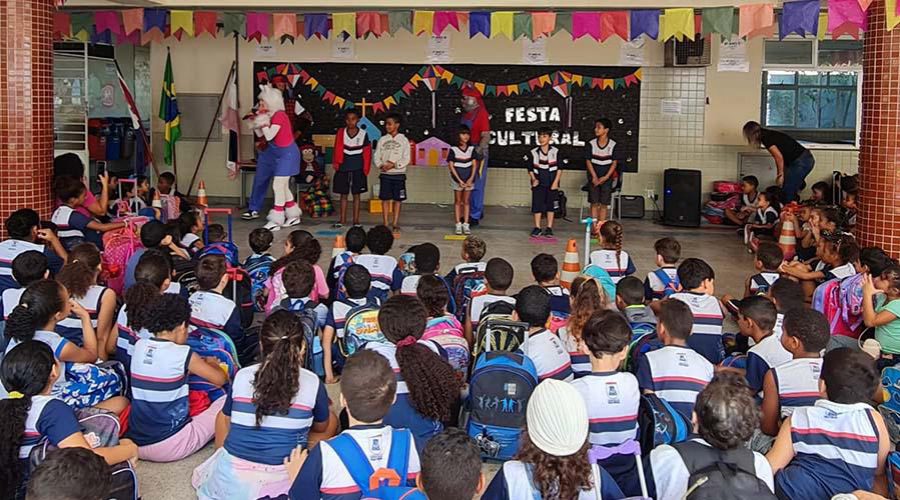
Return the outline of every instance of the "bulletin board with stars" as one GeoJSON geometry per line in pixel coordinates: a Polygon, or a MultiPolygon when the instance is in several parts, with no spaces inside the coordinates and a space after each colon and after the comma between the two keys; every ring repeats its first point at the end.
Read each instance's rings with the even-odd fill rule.
{"type": "Polygon", "coordinates": [[[615,155],[623,172],[638,172],[638,159],[641,68],[590,66],[443,65],[255,62],[253,67],[256,83],[262,83],[276,74],[284,74],[291,83],[293,94],[314,118],[311,134],[332,134],[343,125],[345,109],[355,108],[364,115],[361,125],[374,142],[382,133],[385,118],[391,113],[398,113],[403,121],[401,130],[418,148],[417,165],[442,166],[443,151],[455,142],[461,115],[461,86],[472,86],[482,92],[485,105],[490,115],[491,130],[490,167],[525,168],[530,164],[530,150],[536,146],[537,130],[545,126],[554,130],[553,142],[560,150],[560,167],[570,170],[585,170],[585,144],[594,137],[594,124],[597,118],[606,117],[614,124],[609,136],[617,143],[615,155]]]}

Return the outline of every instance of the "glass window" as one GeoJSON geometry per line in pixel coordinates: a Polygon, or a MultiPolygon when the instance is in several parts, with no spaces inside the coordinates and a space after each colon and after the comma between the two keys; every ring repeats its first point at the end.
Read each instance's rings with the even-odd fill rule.
{"type": "Polygon", "coordinates": [[[854,72],[796,71],[773,70],[763,72],[763,125],[787,131],[797,139],[815,142],[854,144],[856,137],[858,96],[857,85],[859,74],[854,72]]]}

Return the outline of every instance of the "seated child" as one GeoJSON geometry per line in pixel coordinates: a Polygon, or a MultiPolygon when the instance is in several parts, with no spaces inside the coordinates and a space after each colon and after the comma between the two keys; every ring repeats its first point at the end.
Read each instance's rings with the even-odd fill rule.
{"type": "Polygon", "coordinates": [[[150,249],[142,255],[135,270],[135,278],[136,282],[142,279],[150,281],[162,285],[164,280],[167,284],[161,292],[166,293],[180,295],[186,299],[190,296],[188,287],[174,281],[178,271],[174,269],[174,262],[170,253],[158,248],[150,249]]]}
{"type": "Polygon", "coordinates": [[[653,393],[669,402],[676,410],[686,417],[692,414],[697,396],[713,377],[714,367],[709,361],[689,347],[688,340],[693,335],[691,331],[692,317],[690,308],[683,302],[675,299],[667,299],[659,302],[657,334],[664,347],[647,352],[637,363],[637,376],[641,390],[645,393],[653,393]]]}
{"type": "Polygon", "coordinates": [[[162,296],[170,282],[171,271],[162,256],[149,254],[143,258],[136,274],[137,282],[125,291],[124,302],[118,313],[116,321],[116,332],[110,334],[107,340],[105,348],[107,355],[114,355],[114,359],[122,363],[128,373],[129,372],[135,343],[142,338],[150,338],[151,334],[146,327],[149,321],[149,314],[156,301],[162,296]]]}
{"type": "Polygon", "coordinates": [[[12,276],[21,287],[8,288],[1,293],[0,298],[3,309],[3,321],[6,321],[14,308],[18,305],[21,297],[28,286],[37,281],[49,278],[48,259],[44,254],[35,250],[28,250],[17,255],[12,262],[12,276]]]}
{"type": "Polygon", "coordinates": [[[749,277],[745,286],[745,297],[757,294],[765,294],[773,283],[780,278],[780,274],[779,269],[784,260],[781,248],[775,242],[761,242],[757,248],[754,263],[756,270],[760,272],[749,277]]]}
{"type": "Polygon", "coordinates": [[[31,472],[25,496],[29,500],[94,500],[111,498],[112,481],[111,470],[104,457],[96,453],[96,449],[76,447],[67,447],[53,450],[46,454],[46,459],[31,472]]]}
{"type": "Polygon", "coordinates": [[[875,328],[875,339],[880,343],[883,357],[891,360],[884,363],[897,364],[894,360],[900,353],[900,267],[893,265],[886,269],[878,276],[873,278],[871,274],[864,275],[863,280],[862,312],[865,325],[870,328],[875,328]]]}
{"type": "Polygon", "coordinates": [[[366,307],[379,308],[380,302],[375,299],[369,299],[369,293],[371,286],[371,276],[366,268],[357,264],[352,264],[346,269],[343,279],[346,292],[346,298],[333,301],[329,310],[325,325],[322,331],[322,343],[324,354],[325,383],[330,384],[336,383],[335,368],[340,369],[344,363],[344,359],[340,351],[335,344],[337,340],[343,338],[346,320],[355,309],[366,307]]]}
{"type": "Polygon", "coordinates": [[[781,344],[792,356],[791,360],[776,366],[765,374],[763,385],[763,399],[761,407],[761,431],[771,436],[777,435],[783,418],[790,416],[796,408],[812,406],[821,398],[819,382],[822,365],[821,351],[827,346],[830,337],[829,324],[823,315],[817,311],[802,308],[789,310],[785,318],[784,332],[781,338],[781,344]]]}
{"type": "MultiPolygon", "coordinates": [[[[486,268],[486,264],[483,260],[487,250],[487,246],[483,239],[476,235],[468,235],[462,243],[461,250],[461,258],[463,262],[455,266],[447,275],[445,279],[451,286],[455,285],[457,275],[475,272],[484,272],[486,268]]],[[[461,303],[458,307],[464,307],[461,303]]]]}
{"type": "MultiPolygon", "coordinates": [[[[0,400],[0,418],[5,423],[0,429],[0,438],[3,444],[3,452],[0,457],[0,497],[9,499],[20,498],[28,478],[29,458],[33,448],[45,439],[58,448],[83,449],[100,456],[110,465],[133,460],[137,457],[137,448],[131,440],[123,439],[117,446],[92,448],[82,431],[75,410],[51,394],[62,369],[51,348],[41,341],[27,340],[20,343],[6,354],[0,367],[3,383],[10,392],[9,398],[0,400]]],[[[38,483],[44,475],[39,467],[34,471],[32,489],[38,487],[38,483]]],[[[127,401],[120,397],[108,403],[118,405],[119,411],[127,405],[127,401]]],[[[44,469],[49,467],[50,454],[44,464],[44,469]]],[[[80,482],[89,478],[79,477],[80,482]]],[[[63,498],[56,496],[47,498],[63,498]]]]}
{"type": "MultiPolygon", "coordinates": [[[[725,371],[718,374],[697,397],[694,424],[698,436],[689,441],[672,445],[661,445],[650,451],[650,465],[655,482],[657,499],[680,499],[696,489],[696,493],[703,495],[702,483],[696,482],[692,484],[689,479],[700,470],[709,466],[715,467],[715,462],[726,462],[742,464],[738,469],[757,478],[757,485],[746,484],[748,488],[756,487],[757,496],[770,499],[774,490],[772,469],[764,456],[747,448],[746,443],[757,429],[759,418],[753,394],[739,375],[732,372],[725,371]]],[[[752,491],[746,491],[747,496],[752,498],[752,491]]]]}
{"type": "Polygon", "coordinates": [[[115,204],[115,216],[120,217],[131,215],[137,215],[148,216],[152,218],[159,218],[151,206],[150,189],[149,179],[145,176],[138,176],[131,182],[125,182],[125,179],[120,180],[120,190],[123,183],[126,187],[126,191],[123,193],[124,197],[115,204]]]}
{"type": "MultiPolygon", "coordinates": [[[[117,308],[117,296],[113,290],[97,283],[101,270],[101,256],[98,248],[89,242],[74,246],[69,253],[69,262],[65,265],[57,276],[57,280],[67,289],[71,298],[78,302],[89,314],[97,337],[98,345],[104,345],[114,325],[117,308]]],[[[82,346],[82,333],[80,317],[72,315],[58,322],[56,332],[70,341],[82,346]]]]}
{"type": "Polygon", "coordinates": [[[50,220],[59,228],[59,239],[64,247],[68,249],[79,243],[86,241],[93,243],[102,249],[103,245],[101,233],[126,227],[124,222],[101,223],[75,210],[84,204],[86,187],[80,178],[62,176],[55,179],[54,184],[54,192],[63,203],[54,210],[50,220]]]}
{"type": "Polygon", "coordinates": [[[590,443],[589,438],[588,411],[580,394],[569,384],[556,380],[546,380],[539,384],[532,394],[528,404],[526,419],[527,432],[523,434],[517,459],[505,462],[497,472],[481,498],[485,500],[513,500],[539,498],[577,499],[582,500],[601,498],[614,500],[625,498],[615,481],[603,468],[590,461],[588,454],[590,443]]]}
{"type": "Polygon", "coordinates": [[[426,324],[427,312],[421,302],[415,297],[397,295],[388,300],[379,311],[378,322],[388,343],[367,343],[364,348],[375,351],[387,359],[397,376],[397,397],[384,419],[384,423],[395,428],[408,428],[415,438],[416,449],[421,450],[429,439],[443,430],[443,423],[449,420],[451,410],[459,399],[459,383],[452,368],[445,358],[446,354],[437,342],[421,340],[426,324]]]}
{"type": "Polygon", "coordinates": [[[244,498],[276,497],[287,494],[291,484],[284,463],[296,446],[307,448],[320,438],[333,436],[337,429],[337,419],[329,410],[329,398],[317,375],[303,367],[304,351],[313,347],[307,344],[297,317],[287,311],[275,311],[266,319],[259,334],[262,361],[241,369],[236,375],[221,411],[217,417],[215,437],[217,451],[194,471],[192,483],[200,498],[226,498],[238,495],[244,498]]]}
{"type": "Polygon", "coordinates": [[[446,284],[440,276],[434,275],[424,275],[419,281],[416,295],[425,307],[428,316],[425,330],[422,339],[435,341],[446,351],[448,361],[462,382],[467,379],[470,360],[470,349],[464,335],[463,327],[455,316],[446,311],[450,298],[446,284]]]}
{"type": "Polygon", "coordinates": [[[226,398],[220,398],[212,402],[209,407],[193,417],[189,416],[189,395],[188,376],[193,373],[219,388],[228,383],[228,376],[214,359],[205,359],[192,352],[186,343],[188,332],[188,322],[191,317],[191,307],[183,297],[164,293],[155,303],[149,312],[146,326],[153,336],[136,341],[131,362],[132,401],[127,434],[138,446],[138,457],[142,460],[157,462],[174,462],[186,458],[205,446],[214,437],[216,417],[223,406],[226,398]]]}
{"type": "Polygon", "coordinates": [[[12,273],[11,264],[19,254],[32,250],[42,253],[46,256],[51,274],[58,272],[64,264],[67,253],[57,237],[56,233],[50,229],[42,228],[39,214],[31,209],[21,209],[12,213],[4,222],[3,226],[10,238],[0,242],[0,294],[7,289],[27,286],[28,285],[16,282],[12,273]]]}
{"type": "Polygon", "coordinates": [[[759,191],[758,193],[759,182],[757,176],[749,175],[741,178],[741,189],[740,204],[737,210],[726,208],[724,212],[725,217],[732,223],[738,226],[742,226],[747,223],[753,214],[757,207],[759,191]]]}
{"type": "Polygon", "coordinates": [[[390,467],[399,473],[407,473],[400,479],[408,486],[414,486],[420,469],[418,453],[413,445],[411,431],[404,429],[394,429],[383,421],[393,404],[398,384],[390,364],[384,357],[375,352],[364,349],[357,352],[347,360],[342,374],[340,404],[345,408],[350,425],[337,437],[321,442],[309,452],[295,452],[299,459],[292,462],[302,464],[298,472],[290,471],[294,479],[290,491],[290,497],[296,499],[308,499],[341,495],[354,499],[365,495],[369,490],[369,484],[359,484],[349,468],[358,469],[361,460],[373,470],[390,467]],[[390,459],[397,456],[400,461],[390,459]]]}
{"type": "Polygon", "coordinates": [[[328,314],[328,307],[313,301],[308,297],[315,285],[315,274],[312,265],[304,261],[293,261],[284,268],[282,278],[287,296],[279,305],[279,307],[295,313],[310,309],[312,310],[316,319],[317,327],[320,331],[325,326],[328,314]]]}
{"type": "Polygon", "coordinates": [[[333,257],[330,263],[327,275],[327,282],[332,294],[331,299],[334,299],[338,288],[337,284],[341,271],[350,265],[354,263],[355,258],[365,250],[367,236],[365,231],[362,227],[354,226],[347,230],[344,240],[346,249],[333,257]]]}
{"type": "Polygon", "coordinates": [[[415,270],[415,274],[407,276],[401,281],[400,293],[405,295],[415,296],[419,279],[425,275],[436,275],[440,270],[440,251],[437,246],[431,243],[422,243],[424,244],[415,245],[411,250],[414,256],[415,270]]]}
{"type": "Polygon", "coordinates": [[[177,225],[181,238],[179,242],[180,246],[188,250],[191,255],[195,254],[203,248],[204,244],[203,238],[204,226],[201,216],[194,212],[183,212],[177,221],[177,225]]]}
{"type": "Polygon", "coordinates": [[[390,250],[394,242],[394,237],[390,229],[382,225],[378,225],[369,230],[366,237],[366,245],[371,253],[358,255],[355,259],[355,263],[362,265],[368,270],[372,278],[373,294],[377,296],[382,302],[386,301],[391,292],[399,290],[404,277],[397,263],[397,259],[387,254],[390,250]]]}
{"type": "Polygon", "coordinates": [[[191,211],[193,207],[188,197],[178,191],[175,185],[176,181],[175,175],[171,172],[163,172],[158,176],[156,188],[150,189],[149,198],[153,199],[158,191],[161,198],[169,197],[168,203],[173,203],[176,198],[182,213],[191,211]]]}
{"type": "Polygon", "coordinates": [[[570,381],[574,379],[570,358],[561,340],[554,334],[546,328],[551,312],[550,306],[551,298],[542,286],[532,285],[521,290],[518,295],[512,320],[529,324],[529,331],[525,342],[522,347],[523,353],[533,361],[540,381],[549,378],[566,381],[570,381]]]}
{"type": "Polygon", "coordinates": [[[482,466],[479,448],[463,429],[449,428],[430,440],[423,450],[421,458],[421,471],[417,479],[417,486],[428,498],[454,500],[470,500],[482,493],[485,487],[485,477],[481,471],[482,466]]]}
{"type": "Polygon", "coordinates": [[[265,282],[269,278],[272,264],[276,260],[269,252],[273,242],[274,236],[270,230],[263,228],[256,228],[249,234],[249,243],[253,253],[243,262],[242,267],[250,277],[255,312],[263,312],[265,309],[265,282]]]}
{"type": "Polygon", "coordinates": [[[486,293],[472,298],[469,304],[465,320],[465,334],[470,346],[474,344],[474,335],[486,307],[493,303],[504,302],[514,306],[516,299],[506,294],[511,285],[514,277],[514,270],[507,260],[495,257],[488,261],[485,267],[486,293]]]}
{"type": "Polygon", "coordinates": [[[228,235],[223,225],[218,223],[209,224],[204,233],[205,239],[208,240],[207,244],[219,243],[227,241],[228,235]]]}
{"type": "Polygon", "coordinates": [[[809,200],[818,203],[832,203],[832,187],[826,182],[820,181],[813,184],[811,188],[811,196],[809,200]]]}
{"type": "Polygon", "coordinates": [[[624,315],[634,335],[633,339],[648,333],[652,333],[656,329],[657,319],[652,309],[645,304],[644,286],[637,278],[629,276],[624,278],[618,282],[616,289],[616,306],[624,315]]]}
{"type": "Polygon", "coordinates": [[[880,381],[873,359],[865,352],[848,348],[840,348],[829,352],[824,356],[819,387],[826,397],[816,401],[814,406],[795,408],[791,416],[786,418],[767,457],[775,476],[775,490],[779,498],[830,498],[840,493],[864,490],[886,495],[885,460],[892,448],[889,435],[882,416],[869,405],[880,381]]]}
{"type": "Polygon", "coordinates": [[[744,243],[749,245],[753,237],[757,237],[772,240],[775,238],[775,227],[779,221],[779,205],[777,197],[773,192],[769,190],[759,193],[756,212],[744,227],[744,243]]]}
{"type": "Polygon", "coordinates": [[[604,269],[616,284],[622,277],[633,275],[636,271],[633,261],[628,253],[623,250],[624,232],[622,225],[616,221],[610,220],[602,223],[599,234],[601,248],[590,253],[590,264],[604,269]]]}
{"type": "Polygon", "coordinates": [[[655,271],[648,273],[644,282],[646,300],[662,299],[678,291],[679,285],[677,274],[677,265],[681,255],[681,245],[675,238],[665,237],[656,241],[654,247],[656,254],[656,265],[660,266],[655,271]]]}
{"type": "Polygon", "coordinates": [[[324,273],[317,263],[322,253],[321,243],[310,233],[304,230],[294,230],[288,236],[284,243],[284,255],[271,264],[269,280],[266,285],[267,292],[266,311],[270,312],[274,307],[287,297],[282,280],[283,269],[290,263],[297,260],[303,260],[312,264],[315,275],[315,285],[309,297],[312,301],[323,301],[329,297],[329,292],[324,273]]]}
{"type": "Polygon", "coordinates": [[[143,248],[136,250],[126,263],[125,276],[125,288],[128,288],[136,282],[134,276],[136,267],[142,255],[149,249],[158,248],[171,254],[187,260],[191,258],[187,251],[181,248],[174,242],[169,230],[166,225],[158,221],[150,221],[140,227],[140,237],[143,248]]]}
{"type": "Polygon", "coordinates": [[[633,454],[622,452],[618,447],[638,440],[638,409],[642,394],[636,377],[630,373],[617,371],[627,354],[632,332],[622,314],[602,308],[593,314],[582,331],[583,344],[582,351],[589,354],[591,370],[589,375],[573,382],[573,386],[581,395],[587,408],[590,425],[589,441],[592,447],[591,456],[598,456],[598,462],[615,480],[624,493],[629,496],[640,496],[641,486],[633,454]]]}
{"type": "Polygon", "coordinates": [[[531,262],[531,268],[536,284],[540,286],[550,294],[550,305],[551,311],[563,317],[567,317],[570,311],[570,291],[560,285],[559,278],[559,265],[557,259],[550,254],[542,253],[535,256],[531,262]]]}
{"type": "Polygon", "coordinates": [[[856,274],[856,266],[859,260],[859,248],[852,235],[844,234],[834,234],[822,238],[819,242],[817,253],[820,257],[820,262],[814,267],[803,263],[795,262],[783,264],[780,270],[786,275],[791,276],[800,280],[808,297],[811,297],[816,287],[823,282],[835,279],[842,280],[856,274]]]}
{"type": "Polygon", "coordinates": [[[724,347],[722,341],[722,327],[724,316],[719,300],[715,296],[715,274],[713,270],[705,261],[695,258],[687,258],[678,267],[678,277],[684,291],[673,294],[669,298],[681,301],[688,305],[693,316],[693,323],[691,335],[687,344],[694,350],[705,357],[710,363],[717,364],[724,358],[724,347]]]}
{"type": "Polygon", "coordinates": [[[841,177],[841,190],[842,194],[841,207],[842,214],[846,229],[851,230],[856,226],[858,210],[857,200],[859,192],[859,179],[858,175],[847,176],[841,177]]]}
{"type": "Polygon", "coordinates": [[[559,330],[558,335],[570,357],[574,379],[591,374],[591,363],[589,354],[585,352],[583,336],[583,331],[592,316],[598,312],[609,308],[609,301],[603,289],[595,279],[580,276],[574,279],[571,288],[571,312],[566,325],[559,330]]]}
{"type": "Polygon", "coordinates": [[[221,294],[230,281],[229,276],[226,272],[226,261],[223,255],[207,255],[200,259],[197,266],[196,275],[199,289],[190,296],[189,301],[191,312],[189,320],[192,326],[220,330],[229,336],[237,346],[243,345],[245,334],[241,324],[240,311],[235,302],[221,294]]]}
{"type": "Polygon", "coordinates": [[[785,314],[789,311],[796,309],[807,308],[808,306],[805,302],[805,295],[801,285],[797,282],[788,278],[780,278],[773,283],[766,295],[772,300],[776,307],[777,312],[775,324],[773,328],[773,334],[780,339],[782,335],[782,327],[785,314]]]}
{"type": "Polygon", "coordinates": [[[761,399],[764,379],[767,373],[772,369],[790,361],[793,356],[784,347],[780,338],[773,334],[777,311],[775,306],[768,298],[759,296],[751,296],[740,301],[738,317],[737,321],[741,334],[752,339],[756,343],[748,350],[746,364],[746,379],[751,390],[761,399]]]}

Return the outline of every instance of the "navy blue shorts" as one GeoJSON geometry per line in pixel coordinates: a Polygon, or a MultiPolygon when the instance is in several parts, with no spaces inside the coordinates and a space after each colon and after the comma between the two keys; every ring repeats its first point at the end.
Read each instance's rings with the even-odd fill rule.
{"type": "Polygon", "coordinates": [[[532,204],[531,209],[532,213],[542,213],[555,212],[559,205],[558,190],[551,190],[549,186],[540,185],[532,188],[532,204]]]}
{"type": "Polygon", "coordinates": [[[406,175],[384,175],[383,173],[380,177],[380,182],[379,199],[383,201],[397,201],[401,202],[406,200],[407,196],[406,189],[406,175]]]}
{"type": "Polygon", "coordinates": [[[333,174],[332,189],[334,193],[344,195],[352,194],[357,195],[368,191],[367,178],[365,174],[362,170],[350,170],[352,171],[339,170],[333,174]]]}

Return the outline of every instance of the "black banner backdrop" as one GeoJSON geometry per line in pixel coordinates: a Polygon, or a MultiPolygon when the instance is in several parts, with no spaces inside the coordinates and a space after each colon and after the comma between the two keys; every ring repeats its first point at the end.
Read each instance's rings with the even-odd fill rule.
{"type": "Polygon", "coordinates": [[[584,170],[585,144],[593,137],[594,120],[603,117],[610,119],[613,125],[610,135],[617,143],[616,156],[625,172],[637,172],[640,104],[640,70],[636,67],[484,65],[456,65],[254,62],[255,82],[260,83],[277,74],[285,74],[293,84],[293,92],[314,118],[311,134],[331,134],[344,125],[344,110],[353,107],[365,112],[365,116],[381,128],[388,113],[398,113],[403,119],[401,131],[418,144],[434,136],[453,145],[462,114],[460,85],[468,81],[486,84],[484,99],[490,118],[492,136],[490,154],[490,167],[524,168],[529,165],[528,153],[536,144],[536,131],[545,126],[554,129],[554,142],[560,150],[561,166],[565,169],[584,170]],[[420,80],[416,86],[409,83],[427,67],[429,72],[437,68],[438,76],[431,81],[434,92],[420,80]],[[560,75],[581,77],[575,82],[566,82],[560,75]],[[387,110],[384,100],[391,96],[396,103],[387,110]],[[450,71],[454,76],[445,80],[440,78],[441,71],[450,71]],[[544,82],[531,88],[542,76],[544,82]],[[516,91],[511,93],[510,85],[516,86],[516,91]]]}

